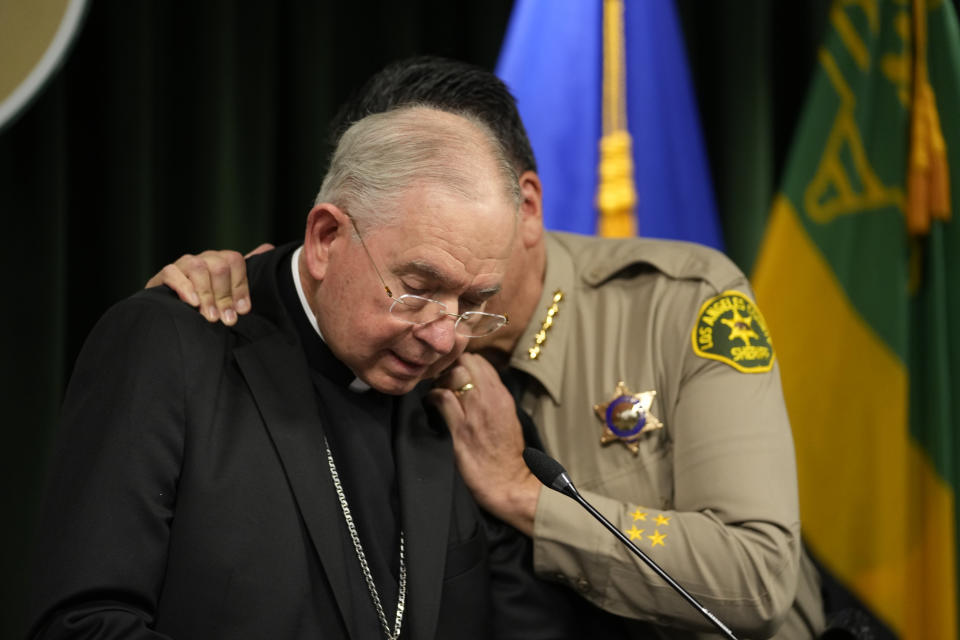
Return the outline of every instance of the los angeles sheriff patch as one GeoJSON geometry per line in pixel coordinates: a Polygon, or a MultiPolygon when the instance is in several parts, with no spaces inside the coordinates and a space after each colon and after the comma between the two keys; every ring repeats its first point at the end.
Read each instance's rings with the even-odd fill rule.
{"type": "Polygon", "coordinates": [[[742,293],[735,291],[726,291],[704,302],[698,314],[698,320],[692,332],[692,343],[694,352],[701,357],[721,361],[743,373],[756,373],[770,371],[776,358],[766,322],[756,305],[742,293]]]}

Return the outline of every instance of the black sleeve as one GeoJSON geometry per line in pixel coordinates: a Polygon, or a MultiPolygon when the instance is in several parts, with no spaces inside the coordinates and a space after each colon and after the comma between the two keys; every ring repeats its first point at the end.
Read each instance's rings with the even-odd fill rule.
{"type": "Polygon", "coordinates": [[[38,532],[30,602],[31,638],[96,638],[156,639],[165,637],[152,630],[163,578],[184,440],[184,384],[177,330],[165,304],[156,297],[139,295],[110,309],[90,334],[78,359],[65,398],[38,532]]]}
{"type": "Polygon", "coordinates": [[[533,552],[531,539],[483,510],[482,524],[488,541],[491,578],[494,638],[498,640],[556,640],[589,637],[581,627],[581,610],[586,603],[567,587],[538,578],[533,572],[533,552]]]}

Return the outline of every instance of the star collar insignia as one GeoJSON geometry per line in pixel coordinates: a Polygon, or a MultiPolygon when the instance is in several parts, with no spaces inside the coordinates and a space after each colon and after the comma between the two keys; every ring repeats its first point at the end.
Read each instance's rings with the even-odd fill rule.
{"type": "Polygon", "coordinates": [[[638,441],[642,434],[648,431],[662,428],[663,424],[650,412],[657,391],[653,390],[637,393],[631,393],[623,381],[619,381],[612,397],[607,403],[594,405],[595,414],[604,426],[600,441],[603,446],[618,440],[636,456],[639,450],[638,441]]]}

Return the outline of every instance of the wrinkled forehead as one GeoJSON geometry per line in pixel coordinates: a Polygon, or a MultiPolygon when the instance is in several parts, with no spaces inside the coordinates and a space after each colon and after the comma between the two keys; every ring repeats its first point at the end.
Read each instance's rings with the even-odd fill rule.
{"type": "Polygon", "coordinates": [[[392,259],[388,269],[397,275],[412,274],[427,278],[449,290],[471,287],[499,287],[514,247],[517,234],[517,213],[511,202],[498,194],[476,199],[469,199],[441,190],[427,188],[408,193],[399,200],[400,214],[376,232],[376,243],[382,245],[392,259]]]}

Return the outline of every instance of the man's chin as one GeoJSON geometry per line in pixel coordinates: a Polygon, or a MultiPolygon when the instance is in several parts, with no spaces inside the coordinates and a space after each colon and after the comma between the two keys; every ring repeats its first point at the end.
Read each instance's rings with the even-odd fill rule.
{"type": "Polygon", "coordinates": [[[371,385],[371,387],[380,392],[389,395],[404,395],[414,389],[418,381],[400,384],[375,385],[371,385]]]}
{"type": "Polygon", "coordinates": [[[420,381],[424,379],[424,376],[413,376],[399,375],[386,371],[378,371],[366,377],[365,381],[374,389],[382,393],[392,395],[403,395],[413,390],[420,381]]]}

